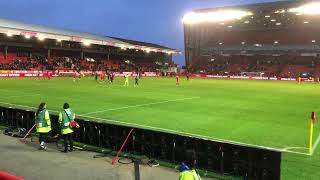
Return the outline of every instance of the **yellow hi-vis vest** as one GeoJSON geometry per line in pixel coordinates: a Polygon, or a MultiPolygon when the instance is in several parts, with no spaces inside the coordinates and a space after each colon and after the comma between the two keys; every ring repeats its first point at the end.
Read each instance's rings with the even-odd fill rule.
{"type": "Polygon", "coordinates": [[[35,118],[36,126],[37,133],[49,133],[47,132],[51,131],[51,123],[49,113],[46,109],[45,109],[41,111],[37,114],[39,115],[35,114],[35,118]]]}
{"type": "Polygon", "coordinates": [[[65,111],[61,112],[60,111],[59,117],[59,121],[61,129],[61,133],[62,135],[67,134],[74,132],[70,127],[70,125],[69,127],[71,121],[74,121],[75,117],[75,113],[70,109],[65,109],[65,111]]]}
{"type": "Polygon", "coordinates": [[[201,180],[200,176],[197,174],[195,170],[188,170],[181,172],[179,176],[179,180],[201,180]]]}

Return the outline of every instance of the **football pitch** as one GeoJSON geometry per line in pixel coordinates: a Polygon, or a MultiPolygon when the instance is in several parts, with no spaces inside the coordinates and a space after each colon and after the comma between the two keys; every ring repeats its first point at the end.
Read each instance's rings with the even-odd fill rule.
{"type": "Polygon", "coordinates": [[[320,113],[319,99],[320,95],[320,84],[276,81],[238,80],[206,79],[192,79],[188,81],[182,78],[179,86],[175,86],[175,78],[141,78],[139,87],[133,87],[134,79],[130,78],[130,87],[123,87],[124,78],[116,78],[113,86],[106,82],[96,82],[91,76],[75,82],[70,78],[54,78],[50,80],[7,78],[0,79],[0,106],[33,110],[42,102],[46,102],[49,112],[56,113],[61,110],[64,102],[70,103],[78,118],[88,119],[98,121],[105,121],[115,124],[122,124],[136,127],[161,131],[245,145],[262,147],[283,152],[281,171],[282,179],[320,179],[320,151],[318,145],[320,138],[320,122],[315,121],[313,154],[309,156],[308,151],[311,112],[320,113]]]}

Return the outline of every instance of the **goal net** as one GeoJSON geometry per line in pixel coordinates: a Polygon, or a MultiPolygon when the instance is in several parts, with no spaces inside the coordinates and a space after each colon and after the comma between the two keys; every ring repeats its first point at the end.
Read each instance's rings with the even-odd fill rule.
{"type": "Polygon", "coordinates": [[[265,72],[241,72],[241,76],[248,77],[263,77],[264,73],[265,72]]]}

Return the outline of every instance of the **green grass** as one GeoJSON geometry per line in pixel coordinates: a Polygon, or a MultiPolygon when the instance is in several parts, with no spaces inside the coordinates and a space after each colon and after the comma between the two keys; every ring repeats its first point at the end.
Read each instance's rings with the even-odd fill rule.
{"type": "MultiPolygon", "coordinates": [[[[124,78],[116,78],[114,86],[109,86],[105,83],[97,83],[91,78],[86,78],[74,83],[71,78],[55,78],[50,80],[20,79],[0,79],[0,104],[10,106],[6,103],[37,107],[40,102],[47,102],[49,111],[60,111],[64,102],[69,102],[78,116],[82,115],[87,118],[101,120],[105,119],[112,120],[112,123],[130,123],[130,125],[182,133],[190,133],[196,136],[201,136],[281,149],[288,147],[308,147],[309,136],[310,114],[313,111],[319,112],[320,85],[311,83],[298,84],[294,82],[235,80],[201,79],[181,80],[181,86],[175,86],[175,78],[144,78],[140,80],[141,87],[133,88],[133,78],[130,82],[130,87],[123,87],[124,78]]],[[[320,152],[319,147],[312,156],[284,153],[282,164],[282,179],[318,179],[320,175],[320,152]]],[[[307,153],[307,149],[293,149],[299,152],[307,153]]],[[[319,128],[315,127],[315,139],[319,134],[319,128]]]]}

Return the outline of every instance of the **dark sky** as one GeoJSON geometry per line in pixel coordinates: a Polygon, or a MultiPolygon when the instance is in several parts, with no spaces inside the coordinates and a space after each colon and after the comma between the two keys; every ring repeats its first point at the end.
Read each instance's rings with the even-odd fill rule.
{"type": "MultiPolygon", "coordinates": [[[[184,14],[196,8],[205,8],[221,6],[276,1],[274,0],[6,0],[1,3],[0,18],[22,21],[29,23],[47,25],[56,27],[60,27],[105,35],[125,38],[155,43],[182,50],[184,49],[182,25],[181,20],[184,14]]],[[[174,56],[175,63],[184,64],[184,55],[174,56]]]]}

